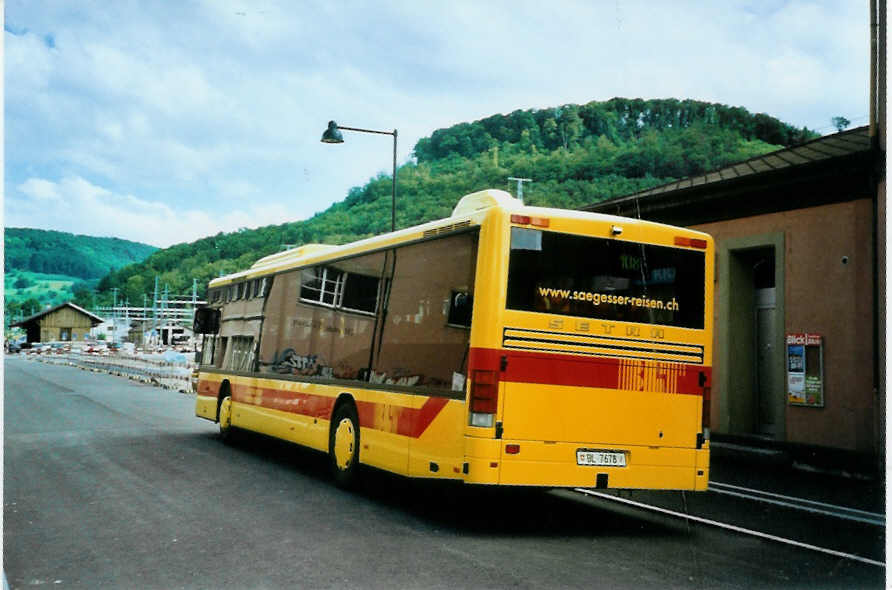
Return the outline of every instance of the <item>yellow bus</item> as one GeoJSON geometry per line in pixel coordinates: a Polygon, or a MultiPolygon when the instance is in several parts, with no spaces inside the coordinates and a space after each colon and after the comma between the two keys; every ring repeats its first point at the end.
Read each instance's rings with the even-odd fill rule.
{"type": "Polygon", "coordinates": [[[450,479],[489,485],[706,490],[709,471],[708,412],[711,382],[714,244],[707,234],[650,222],[577,211],[526,206],[503,191],[487,190],[462,197],[449,218],[339,246],[310,244],[262,258],[247,270],[212,280],[208,289],[208,305],[196,312],[195,333],[204,334],[197,383],[196,415],[217,422],[223,438],[235,428],[258,432],[327,452],[336,483],[352,484],[360,463],[409,477],[450,479]]]}

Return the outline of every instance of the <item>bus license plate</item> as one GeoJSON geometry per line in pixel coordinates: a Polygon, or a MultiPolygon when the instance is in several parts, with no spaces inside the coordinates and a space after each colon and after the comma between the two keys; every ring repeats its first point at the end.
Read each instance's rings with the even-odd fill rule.
{"type": "Polygon", "coordinates": [[[577,451],[577,464],[581,466],[597,466],[622,467],[626,467],[626,457],[624,452],[592,450],[581,449],[577,451]]]}

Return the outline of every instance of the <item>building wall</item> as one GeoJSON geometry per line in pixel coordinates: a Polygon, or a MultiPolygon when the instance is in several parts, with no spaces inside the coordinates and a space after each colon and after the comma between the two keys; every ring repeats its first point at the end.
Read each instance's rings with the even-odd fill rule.
{"type": "MultiPolygon", "coordinates": [[[[700,225],[694,228],[714,235],[719,251],[723,241],[779,233],[783,235],[783,331],[817,333],[824,337],[824,408],[790,406],[784,403],[782,440],[867,452],[878,452],[875,424],[879,401],[873,389],[872,367],[873,275],[871,235],[872,201],[866,198],[847,202],[700,225]]],[[[714,391],[711,413],[712,423],[719,427],[723,403],[727,403],[721,391],[714,391]]],[[[715,351],[722,349],[721,313],[717,304],[715,351]]],[[[718,355],[715,360],[714,385],[721,383],[722,368],[718,355]]],[[[785,397],[786,377],[784,372],[779,386],[785,390],[775,393],[785,397]]],[[[717,300],[723,285],[716,284],[717,300]]],[[[782,346],[775,354],[785,355],[782,346]]]]}
{"type": "Polygon", "coordinates": [[[60,335],[63,328],[69,328],[71,332],[71,340],[82,340],[88,335],[92,325],[90,318],[79,312],[69,307],[64,307],[39,319],[40,331],[40,341],[44,342],[57,341],[61,339],[60,335]]]}
{"type": "Polygon", "coordinates": [[[98,325],[94,325],[90,332],[92,338],[98,338],[101,336],[104,341],[108,343],[115,342],[120,342],[127,339],[131,328],[132,320],[125,318],[114,318],[105,321],[98,325]]]}
{"type": "MultiPolygon", "coordinates": [[[[878,185],[877,208],[877,242],[878,246],[877,259],[878,277],[876,310],[878,317],[878,325],[877,329],[878,345],[877,378],[879,387],[878,396],[878,410],[874,422],[875,435],[881,449],[885,453],[884,445],[886,426],[886,380],[888,359],[886,345],[886,324],[887,320],[886,285],[887,278],[886,271],[886,257],[887,243],[886,180],[884,174],[878,185]]],[[[885,134],[882,133],[882,150],[885,155],[885,134]]],[[[881,102],[885,106],[885,99],[881,102]]]]}

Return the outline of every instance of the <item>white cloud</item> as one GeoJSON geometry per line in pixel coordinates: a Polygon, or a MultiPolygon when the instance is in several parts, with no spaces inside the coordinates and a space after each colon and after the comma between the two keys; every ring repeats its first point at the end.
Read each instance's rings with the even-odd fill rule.
{"type": "MultiPolygon", "coordinates": [[[[279,223],[286,217],[287,211],[279,205],[230,209],[219,214],[190,208],[187,202],[178,207],[129,195],[118,194],[79,177],[69,177],[57,182],[32,177],[18,187],[15,194],[6,196],[6,225],[13,227],[24,226],[51,229],[86,235],[123,237],[133,240],[164,247],[177,243],[192,241],[222,231],[234,231],[243,227],[250,228],[279,223]],[[32,221],[37,219],[41,222],[36,224],[32,221]]],[[[237,187],[237,192],[248,191],[247,187],[237,187]]]]}
{"type": "Polygon", "coordinates": [[[18,188],[23,194],[38,201],[59,201],[61,197],[58,191],[55,183],[40,179],[30,178],[18,188]]]}
{"type": "Polygon", "coordinates": [[[49,188],[100,215],[125,217],[87,218],[72,208],[69,215],[81,224],[143,241],[153,231],[125,216],[124,195],[137,195],[141,215],[179,228],[182,224],[209,233],[238,226],[237,218],[276,223],[306,217],[345,197],[348,189],[391,167],[389,137],[350,134],[343,146],[323,146],[318,139],[330,118],[348,126],[399,131],[399,161],[407,159],[418,139],[441,127],[515,110],[610,99],[614,96],[694,98],[744,106],[753,112],[767,112],[797,126],[824,127],[835,114],[854,120],[867,112],[867,3],[775,2],[599,2],[564,0],[543,7],[542,2],[515,0],[433,2],[389,1],[385,3],[269,0],[254,2],[207,0],[197,3],[124,3],[84,0],[75,4],[11,0],[4,9],[10,31],[5,34],[7,221],[46,228],[41,212],[28,204],[49,188]],[[73,188],[77,177],[108,192],[89,200],[73,188]]]}

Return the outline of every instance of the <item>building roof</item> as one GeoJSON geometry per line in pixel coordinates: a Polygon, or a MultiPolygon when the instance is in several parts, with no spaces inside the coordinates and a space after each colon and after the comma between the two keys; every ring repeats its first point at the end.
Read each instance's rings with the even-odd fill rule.
{"type": "Polygon", "coordinates": [[[631,216],[641,216],[670,223],[687,224],[776,210],[782,210],[854,197],[865,192],[858,182],[873,165],[873,153],[868,126],[830,135],[733,164],[712,171],[587,206],[582,210],[631,216]],[[747,201],[753,193],[774,196],[747,203],[729,201],[729,197],[747,195],[747,201]],[[812,204],[800,194],[793,198],[794,193],[811,193],[812,204]],[[710,202],[716,199],[723,199],[720,209],[710,202]],[[804,190],[791,190],[791,184],[804,190]],[[789,190],[777,192],[782,185],[789,190]],[[860,171],[856,178],[851,174],[860,171]]]}
{"type": "Polygon", "coordinates": [[[40,319],[41,318],[55,312],[64,307],[69,307],[82,314],[87,316],[91,321],[94,326],[104,322],[103,318],[84,309],[71,302],[65,302],[54,307],[44,310],[15,323],[10,324],[10,327],[23,327],[27,324],[40,319]]]}

